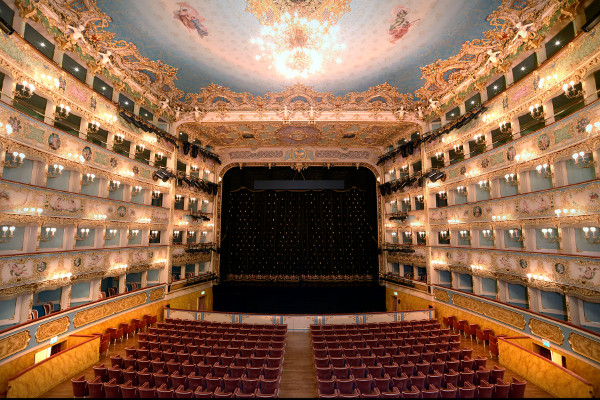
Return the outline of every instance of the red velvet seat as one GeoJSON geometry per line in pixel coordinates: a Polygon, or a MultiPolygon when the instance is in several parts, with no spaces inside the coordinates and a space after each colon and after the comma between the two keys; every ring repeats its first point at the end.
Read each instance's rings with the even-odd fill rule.
{"type": "Polygon", "coordinates": [[[497,383],[497,380],[502,380],[504,377],[505,369],[501,367],[494,365],[492,369],[491,368],[490,380],[489,382],[494,384],[497,383]]]}
{"type": "Polygon", "coordinates": [[[105,394],[107,398],[122,398],[120,387],[120,384],[117,383],[116,379],[111,379],[110,381],[104,384],[105,394]]]}
{"type": "Polygon", "coordinates": [[[86,381],[85,376],[82,376],[78,378],[72,378],[71,380],[73,391],[73,397],[84,397],[89,396],[88,382],[86,381]]]}
{"type": "Polygon", "coordinates": [[[477,387],[476,397],[479,398],[491,398],[493,393],[494,387],[495,386],[490,384],[486,381],[482,379],[477,387]]]}
{"type": "Polygon", "coordinates": [[[422,390],[421,391],[422,398],[438,398],[439,396],[439,388],[434,385],[430,385],[422,390]]]}
{"type": "Polygon", "coordinates": [[[258,379],[246,379],[242,378],[240,384],[240,388],[236,389],[234,393],[234,397],[239,397],[241,395],[254,395],[257,389],[259,381],[258,379]]]}
{"type": "Polygon", "coordinates": [[[524,396],[527,381],[521,381],[513,377],[511,382],[510,384],[509,397],[512,398],[523,398],[524,396]]]}
{"type": "Polygon", "coordinates": [[[104,364],[102,364],[98,366],[93,366],[94,376],[96,377],[100,377],[101,381],[104,382],[108,382],[109,380],[108,370],[107,367],[106,368],[104,364]]]}
{"type": "Polygon", "coordinates": [[[444,374],[444,382],[446,385],[451,384],[457,388],[458,384],[459,375],[455,370],[451,369],[447,372],[449,373],[444,374]]]}
{"type": "Polygon", "coordinates": [[[134,385],[132,381],[127,381],[122,385],[120,386],[121,394],[123,398],[140,398],[140,397],[137,386],[134,386],[134,385]]]}
{"type": "Polygon", "coordinates": [[[510,384],[505,382],[500,378],[498,378],[494,386],[494,388],[492,396],[494,398],[508,398],[510,390],[510,384]]]}
{"type": "Polygon", "coordinates": [[[458,390],[458,397],[461,398],[474,398],[476,393],[476,389],[477,389],[474,385],[469,382],[465,382],[463,387],[459,387],[458,390]]]}
{"type": "Polygon", "coordinates": [[[102,383],[101,377],[95,377],[92,381],[87,381],[89,393],[90,398],[105,398],[104,383],[103,381],[102,383]]]}
{"type": "Polygon", "coordinates": [[[440,388],[440,398],[456,398],[457,394],[457,389],[454,385],[450,384],[447,384],[446,388],[440,388]]]}
{"type": "Polygon", "coordinates": [[[179,385],[175,391],[175,397],[178,398],[192,398],[193,396],[193,391],[185,388],[183,385],[179,385]]]}
{"type": "Polygon", "coordinates": [[[335,388],[335,382],[332,378],[328,380],[317,380],[317,397],[322,398],[335,398],[339,397],[339,390],[335,388]]]}
{"type": "Polygon", "coordinates": [[[402,397],[405,398],[419,398],[420,396],[420,392],[417,387],[413,386],[411,388],[406,390],[402,391],[402,397]]]}
{"type": "Polygon", "coordinates": [[[158,398],[174,398],[174,391],[173,389],[169,389],[167,385],[165,384],[161,384],[158,388],[157,386],[156,393],[158,398]]]}

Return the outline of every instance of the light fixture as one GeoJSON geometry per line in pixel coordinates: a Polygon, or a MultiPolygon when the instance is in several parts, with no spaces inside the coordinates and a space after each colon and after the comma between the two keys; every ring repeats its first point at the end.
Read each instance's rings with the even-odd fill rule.
{"type": "Polygon", "coordinates": [[[572,155],[574,165],[578,166],[580,168],[588,168],[592,166],[593,165],[593,161],[591,160],[589,155],[585,152],[583,151],[581,151],[577,153],[577,152],[572,155]]]}
{"type": "Polygon", "coordinates": [[[124,140],[124,134],[120,133],[116,133],[114,136],[114,143],[118,144],[122,144],[124,140]]]}
{"type": "Polygon", "coordinates": [[[270,0],[253,0],[247,2],[247,9],[255,15],[264,26],[258,38],[253,38],[249,41],[260,49],[255,60],[265,60],[270,63],[269,69],[274,68],[287,79],[305,78],[323,71],[324,64],[328,61],[342,62],[337,53],[345,48],[345,45],[339,42],[337,37],[338,29],[334,24],[342,15],[350,10],[348,0],[342,1],[324,0],[317,3],[309,2],[306,6],[304,2],[282,2],[270,0]]]}
{"type": "Polygon", "coordinates": [[[584,91],[580,88],[575,87],[575,82],[573,81],[568,82],[570,83],[565,83],[563,86],[563,90],[565,94],[566,97],[570,99],[576,98],[582,96],[583,92],[584,91]]]}
{"type": "Polygon", "coordinates": [[[34,85],[24,80],[25,81],[22,81],[20,85],[17,85],[15,93],[16,96],[21,98],[28,99],[32,97],[34,93],[35,89],[34,85]]]}
{"type": "Polygon", "coordinates": [[[511,185],[513,186],[517,186],[518,184],[518,175],[517,175],[513,173],[509,173],[511,174],[506,174],[504,177],[506,182],[511,185]]]}
{"type": "Polygon", "coordinates": [[[182,199],[182,195],[177,194],[176,196],[175,194],[175,200],[176,202],[180,202],[182,199]]]}
{"type": "Polygon", "coordinates": [[[549,228],[543,228],[541,230],[544,240],[550,243],[556,243],[560,241],[560,236],[557,229],[549,228]]]}
{"type": "Polygon", "coordinates": [[[103,220],[103,221],[107,219],[107,215],[101,214],[96,214],[92,217],[94,217],[94,219],[99,220],[103,220]]]}
{"type": "Polygon", "coordinates": [[[195,172],[196,171],[198,170],[198,166],[196,165],[191,165],[191,170],[195,172]]]}
{"type": "Polygon", "coordinates": [[[466,230],[461,230],[460,229],[459,234],[462,239],[470,239],[470,231],[466,230]]]}
{"type": "Polygon", "coordinates": [[[504,214],[504,216],[498,216],[494,215],[493,217],[492,215],[492,221],[495,222],[499,222],[505,220],[507,220],[507,218],[504,214]]]}
{"type": "MultiPolygon", "coordinates": [[[[9,158],[5,160],[4,166],[8,168],[16,168],[20,167],[23,163],[25,156],[23,153],[21,153],[14,151],[16,152],[12,152],[11,157],[7,157],[9,158]]],[[[8,156],[8,151],[7,154],[8,156]]]]}
{"type": "Polygon", "coordinates": [[[509,230],[509,237],[512,241],[517,242],[522,242],[524,241],[524,237],[522,234],[522,230],[517,228],[515,228],[509,230]]]}
{"type": "Polygon", "coordinates": [[[549,282],[550,280],[547,276],[535,274],[528,273],[526,276],[527,276],[528,280],[538,280],[542,281],[549,282]]]}
{"type": "Polygon", "coordinates": [[[139,230],[135,229],[130,229],[127,237],[128,237],[129,240],[132,240],[138,236],[139,232],[139,230]]]}
{"type": "Polygon", "coordinates": [[[195,235],[195,231],[188,231],[187,234],[188,238],[190,237],[194,237],[195,235]]]}
{"type": "Polygon", "coordinates": [[[442,152],[436,152],[435,155],[436,159],[440,161],[444,159],[444,153],[442,152]]]}
{"type": "Polygon", "coordinates": [[[100,127],[100,123],[96,121],[92,121],[88,123],[88,128],[87,126],[88,133],[96,133],[99,131],[100,127]]]}
{"type": "Polygon", "coordinates": [[[158,237],[159,231],[155,230],[151,230],[150,233],[150,238],[153,239],[157,239],[158,237]]]}
{"type": "Polygon", "coordinates": [[[467,192],[467,188],[464,186],[459,186],[456,188],[456,192],[462,195],[466,194],[467,192]]]}
{"type": "Polygon", "coordinates": [[[404,232],[406,238],[409,239],[409,238],[412,239],[412,233],[411,231],[408,231],[404,232]]]}
{"type": "Polygon", "coordinates": [[[478,184],[481,190],[487,191],[491,190],[490,189],[489,181],[485,180],[482,180],[478,182],[478,184]]]}
{"type": "Polygon", "coordinates": [[[419,231],[418,233],[420,238],[423,239],[426,237],[426,232],[424,231],[419,231]]]}
{"type": "Polygon", "coordinates": [[[69,106],[65,106],[64,104],[60,104],[57,108],[54,115],[55,119],[59,120],[68,118],[71,110],[69,106]]]}
{"type": "Polygon", "coordinates": [[[158,161],[162,161],[162,160],[164,156],[165,155],[161,152],[157,152],[156,154],[155,152],[155,160],[158,161]]]}
{"type": "Polygon", "coordinates": [[[495,238],[494,231],[490,229],[485,229],[481,231],[484,238],[485,238],[490,241],[494,240],[495,238]]]}
{"type": "Polygon", "coordinates": [[[480,265],[475,265],[473,264],[469,266],[472,268],[470,269],[475,270],[483,270],[484,268],[484,267],[480,265]]]}
{"type": "Polygon", "coordinates": [[[485,143],[485,136],[481,134],[478,134],[474,136],[474,140],[476,143],[477,144],[481,144],[485,143]]]}
{"type": "Polygon", "coordinates": [[[82,174],[82,176],[81,185],[85,186],[90,184],[94,182],[95,176],[94,174],[86,173],[87,174],[82,174]]]}
{"type": "Polygon", "coordinates": [[[47,227],[44,229],[43,227],[38,237],[39,242],[40,241],[49,241],[53,239],[55,235],[55,233],[57,229],[54,227],[47,227]]]}
{"type": "Polygon", "coordinates": [[[196,203],[196,201],[197,199],[192,197],[192,198],[189,199],[189,203],[192,204],[196,203]]]}
{"type": "Polygon", "coordinates": [[[117,229],[106,229],[104,236],[104,240],[107,241],[109,241],[115,238],[117,233],[117,229]]]}
{"type": "MultiPolygon", "coordinates": [[[[591,134],[594,129],[594,127],[596,131],[600,131],[600,122],[594,122],[593,124],[591,123],[586,126],[586,132],[589,134],[591,134]]],[[[8,124],[7,126],[7,132],[8,130],[8,124]]],[[[12,133],[12,128],[11,131],[12,133]]],[[[1,124],[0,126],[1,128],[1,124]]]]}
{"type": "Polygon", "coordinates": [[[581,212],[579,211],[581,210],[571,209],[557,209],[554,211],[557,217],[560,217],[562,212],[563,216],[567,216],[569,214],[573,215],[581,212]]]}
{"type": "Polygon", "coordinates": [[[136,152],[139,153],[143,153],[145,150],[145,146],[142,142],[142,144],[137,144],[135,148],[136,152]]]}
{"type": "Polygon", "coordinates": [[[60,83],[58,79],[53,77],[49,75],[41,74],[41,78],[40,80],[42,84],[51,89],[58,89],[60,85],[60,83]]]}
{"type": "Polygon", "coordinates": [[[455,144],[453,147],[454,152],[457,154],[462,154],[464,153],[464,149],[463,145],[459,144],[455,144]]]}
{"type": "Polygon", "coordinates": [[[424,198],[423,195],[419,195],[415,197],[416,201],[420,203],[423,203],[424,202],[424,198]]]}
{"type": "Polygon", "coordinates": [[[50,281],[55,285],[66,285],[70,282],[72,274],[72,273],[68,272],[70,273],[61,272],[63,273],[53,275],[51,279],[48,281],[50,281]]]}
{"type": "Polygon", "coordinates": [[[449,239],[450,233],[447,231],[439,231],[441,239],[446,240],[444,239],[449,239]]]}
{"type": "Polygon", "coordinates": [[[86,240],[89,236],[89,229],[87,228],[81,228],[78,232],[76,229],[76,233],[75,240],[77,241],[81,241],[86,240]]]}
{"type": "Polygon", "coordinates": [[[410,198],[408,197],[406,198],[405,199],[404,197],[403,202],[408,205],[410,204],[410,198]]]}
{"type": "Polygon", "coordinates": [[[177,230],[173,231],[173,236],[174,238],[178,238],[179,237],[181,232],[177,230]]]}
{"type": "Polygon", "coordinates": [[[2,234],[0,237],[0,243],[5,243],[10,241],[14,236],[15,226],[2,226],[2,234]]]}
{"type": "Polygon", "coordinates": [[[545,163],[537,166],[536,165],[536,170],[538,174],[546,178],[548,178],[552,177],[552,173],[551,166],[545,163]]]}
{"type": "Polygon", "coordinates": [[[156,190],[152,191],[152,198],[155,199],[159,199],[162,193],[160,191],[156,190]]]}
{"type": "Polygon", "coordinates": [[[442,191],[438,192],[438,197],[441,199],[446,199],[447,197],[447,192],[445,191],[442,191]]]}
{"type": "Polygon", "coordinates": [[[586,241],[590,243],[596,244],[600,243],[600,229],[596,227],[591,226],[589,227],[584,227],[582,228],[584,232],[586,241]]]}
{"type": "Polygon", "coordinates": [[[137,195],[142,191],[142,187],[137,185],[132,188],[132,195],[137,195]]]}
{"type": "Polygon", "coordinates": [[[500,122],[499,123],[499,128],[501,133],[506,134],[510,133],[512,132],[512,128],[511,123],[504,121],[500,122]]]}
{"type": "Polygon", "coordinates": [[[531,115],[533,119],[543,119],[544,117],[544,110],[543,106],[540,105],[536,103],[536,104],[529,107],[530,115],[531,115]]]}
{"type": "Polygon", "coordinates": [[[52,178],[54,178],[62,174],[62,170],[65,168],[61,165],[55,164],[53,165],[48,167],[47,174],[46,172],[47,177],[52,178]]]}
{"type": "Polygon", "coordinates": [[[116,180],[111,180],[109,183],[109,191],[113,192],[118,190],[120,186],[120,181],[116,180]]]}

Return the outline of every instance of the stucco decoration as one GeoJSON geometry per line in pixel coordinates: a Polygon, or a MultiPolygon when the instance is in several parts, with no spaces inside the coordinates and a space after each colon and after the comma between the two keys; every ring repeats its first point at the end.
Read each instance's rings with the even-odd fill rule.
{"type": "Polygon", "coordinates": [[[537,336],[541,337],[543,339],[547,339],[556,344],[562,345],[564,341],[564,336],[561,329],[557,326],[548,323],[534,318],[529,319],[529,327],[532,333],[537,336]]]}
{"type": "Polygon", "coordinates": [[[0,359],[6,358],[25,349],[28,345],[31,338],[30,334],[28,330],[22,331],[4,338],[0,339],[0,359]]]}
{"type": "Polygon", "coordinates": [[[146,293],[138,293],[138,294],[120,299],[81,311],[76,314],[73,320],[73,324],[75,328],[78,328],[85,325],[99,320],[109,316],[131,308],[145,304],[147,299],[146,293]]]}
{"type": "Polygon", "coordinates": [[[434,295],[435,299],[444,302],[449,302],[450,298],[449,293],[446,291],[436,288],[434,288],[434,295]]]}
{"type": "Polygon", "coordinates": [[[452,300],[453,304],[471,311],[481,314],[522,330],[525,328],[526,324],[525,317],[521,314],[496,305],[478,300],[458,294],[454,294],[452,300]]]}
{"type": "Polygon", "coordinates": [[[67,331],[69,327],[70,321],[69,316],[65,316],[60,318],[40,325],[37,330],[35,336],[37,342],[40,343],[53,337],[61,334],[67,331]]]}
{"type": "Polygon", "coordinates": [[[569,342],[573,351],[590,359],[600,363],[600,342],[596,340],[591,339],[575,332],[571,332],[569,336],[569,342]]]}

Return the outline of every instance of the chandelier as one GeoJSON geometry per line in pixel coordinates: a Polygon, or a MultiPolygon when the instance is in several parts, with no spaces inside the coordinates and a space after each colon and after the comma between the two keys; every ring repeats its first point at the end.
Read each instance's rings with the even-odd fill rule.
{"type": "Polygon", "coordinates": [[[341,63],[338,52],[345,49],[345,44],[339,42],[337,36],[339,28],[334,25],[342,15],[350,10],[348,0],[247,0],[247,10],[253,13],[264,26],[259,37],[249,40],[260,49],[255,59],[270,62],[269,68],[274,68],[288,79],[304,78],[323,71],[324,64],[333,61],[341,63]]]}

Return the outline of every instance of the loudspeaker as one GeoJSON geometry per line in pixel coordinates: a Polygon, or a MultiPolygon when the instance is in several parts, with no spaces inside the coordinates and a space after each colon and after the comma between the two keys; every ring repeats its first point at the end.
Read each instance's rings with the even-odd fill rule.
{"type": "Polygon", "coordinates": [[[196,158],[198,155],[198,146],[194,145],[192,145],[191,148],[191,152],[190,154],[192,158],[196,158]]]}
{"type": "Polygon", "coordinates": [[[190,150],[190,143],[185,141],[183,143],[183,154],[187,156],[190,150]]]}

